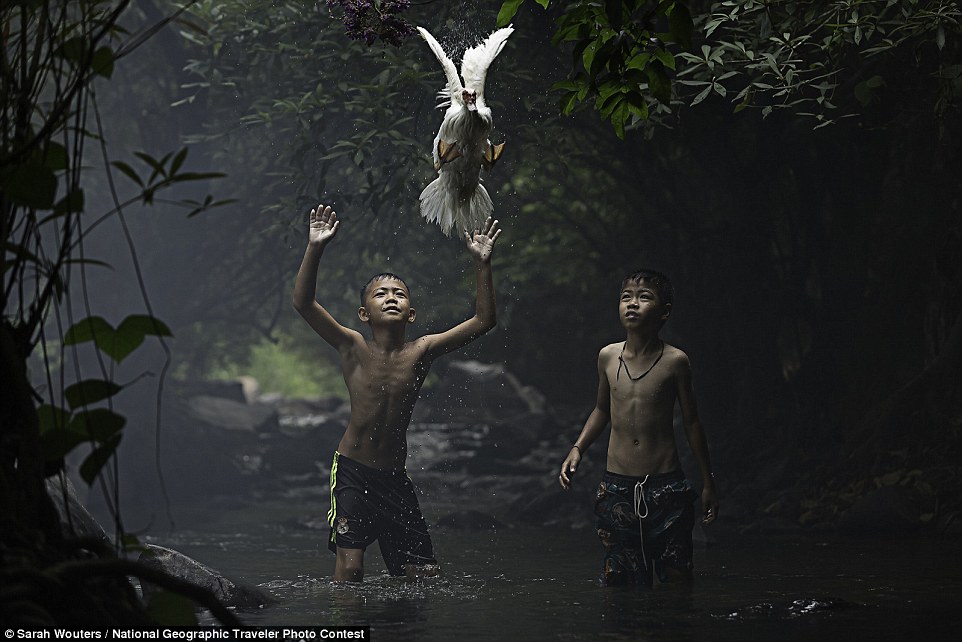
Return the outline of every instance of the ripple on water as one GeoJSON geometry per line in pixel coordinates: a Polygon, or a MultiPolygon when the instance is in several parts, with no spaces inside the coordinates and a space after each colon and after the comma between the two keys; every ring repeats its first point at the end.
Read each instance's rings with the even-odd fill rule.
{"type": "Polygon", "coordinates": [[[778,619],[789,619],[804,616],[860,607],[864,605],[838,598],[804,598],[792,600],[788,603],[774,604],[770,602],[764,602],[740,608],[723,615],[717,615],[713,617],[728,620],[745,621],[759,618],[778,619]]]}

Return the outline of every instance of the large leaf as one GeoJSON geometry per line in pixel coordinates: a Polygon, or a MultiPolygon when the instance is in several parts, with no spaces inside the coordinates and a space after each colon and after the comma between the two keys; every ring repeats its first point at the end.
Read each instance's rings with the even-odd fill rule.
{"type": "Polygon", "coordinates": [[[498,27],[503,27],[508,25],[514,17],[524,0],[507,0],[502,4],[497,17],[497,23],[498,27]]]}
{"type": "Polygon", "coordinates": [[[42,165],[24,164],[12,168],[0,176],[0,186],[8,199],[16,205],[36,209],[52,209],[57,189],[57,178],[53,170],[42,165]]]}
{"type": "Polygon", "coordinates": [[[126,423],[126,418],[106,408],[95,408],[97,409],[86,410],[76,414],[70,424],[70,430],[85,436],[89,440],[105,443],[115,434],[120,432],[126,423]]]}
{"type": "Polygon", "coordinates": [[[70,420],[71,413],[62,408],[48,404],[43,404],[37,408],[37,413],[39,428],[41,434],[51,430],[66,429],[70,420]]]}
{"type": "Polygon", "coordinates": [[[693,21],[686,4],[680,1],[676,1],[668,14],[669,30],[672,40],[680,45],[686,50],[691,50],[692,44],[693,21]]]}
{"type": "Polygon", "coordinates": [[[667,105],[670,103],[671,91],[671,82],[666,73],[663,63],[656,59],[651,61],[647,67],[647,71],[649,83],[649,87],[653,96],[661,103],[667,105]]]}
{"type": "Polygon", "coordinates": [[[95,379],[87,379],[67,387],[64,392],[64,395],[70,408],[74,409],[89,405],[108,398],[116,394],[121,391],[123,387],[111,381],[95,379]]]}
{"type": "Polygon", "coordinates": [[[60,429],[44,433],[40,438],[40,443],[41,451],[46,461],[51,462],[57,461],[62,459],[70,452],[80,444],[88,440],[82,435],[68,429],[60,429]]]}
{"type": "Polygon", "coordinates": [[[93,340],[98,348],[118,364],[144,342],[145,336],[172,336],[168,327],[160,320],[148,315],[130,315],[115,329],[105,320],[97,316],[88,317],[78,322],[67,331],[64,342],[66,346],[93,340]]]}
{"type": "Polygon", "coordinates": [[[114,331],[113,327],[105,320],[101,317],[97,316],[91,316],[80,320],[70,327],[64,337],[63,345],[72,345],[82,343],[89,341],[105,341],[108,337],[112,338],[114,331]]]}
{"type": "Polygon", "coordinates": [[[114,454],[121,440],[122,434],[118,432],[88,455],[81,465],[79,471],[82,478],[91,486],[94,482],[102,469],[114,454]]]}

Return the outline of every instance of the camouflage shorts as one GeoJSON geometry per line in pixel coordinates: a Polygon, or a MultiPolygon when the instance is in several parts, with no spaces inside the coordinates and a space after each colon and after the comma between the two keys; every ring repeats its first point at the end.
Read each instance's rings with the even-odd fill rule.
{"type": "Polygon", "coordinates": [[[683,570],[692,570],[692,530],[694,523],[693,502],[697,495],[681,470],[670,473],[656,474],[638,478],[606,472],[598,488],[595,510],[599,537],[606,551],[601,582],[603,586],[620,585],[652,585],[655,572],[663,583],[667,578],[665,567],[683,570]]]}

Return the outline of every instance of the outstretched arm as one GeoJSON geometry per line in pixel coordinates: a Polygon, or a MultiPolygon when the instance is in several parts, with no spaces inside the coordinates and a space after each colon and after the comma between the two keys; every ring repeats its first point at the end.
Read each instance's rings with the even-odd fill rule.
{"type": "Polygon", "coordinates": [[[595,407],[589,416],[582,431],[572,447],[562,465],[559,477],[560,485],[566,490],[570,489],[571,478],[576,471],[583,454],[604,430],[610,420],[610,389],[605,371],[604,349],[599,353],[598,366],[599,385],[595,407]]]}
{"type": "Polygon", "coordinates": [[[336,214],[329,206],[318,205],[316,209],[311,209],[309,221],[308,245],[295,281],[293,293],[293,306],[314,330],[319,335],[334,348],[339,350],[352,341],[356,332],[340,325],[317,301],[315,297],[319,263],[325,247],[335,236],[339,227],[336,214]]]}
{"type": "Polygon", "coordinates": [[[678,370],[676,374],[677,392],[682,413],[686,436],[694,457],[699,465],[703,481],[702,501],[704,513],[702,523],[709,524],[717,518],[719,504],[715,487],[706,434],[699,418],[693,387],[690,363],[685,355],[678,363],[678,370]]]}
{"type": "Polygon", "coordinates": [[[473,234],[466,231],[465,236],[468,252],[474,257],[476,270],[476,306],[474,316],[443,333],[422,337],[427,343],[426,354],[433,358],[457,349],[486,333],[496,325],[496,302],[492,271],[490,263],[494,245],[501,232],[498,228],[498,221],[489,217],[481,230],[475,230],[473,234]]]}

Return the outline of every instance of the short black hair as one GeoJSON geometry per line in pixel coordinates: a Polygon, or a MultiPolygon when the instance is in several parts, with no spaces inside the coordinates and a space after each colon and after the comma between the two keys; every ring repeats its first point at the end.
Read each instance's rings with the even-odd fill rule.
{"type": "Polygon", "coordinates": [[[403,278],[393,273],[387,272],[383,272],[373,276],[360,288],[360,298],[361,306],[365,305],[365,298],[367,290],[374,282],[385,279],[394,279],[402,283],[410,294],[410,289],[403,278]]]}
{"type": "Polygon", "coordinates": [[[663,304],[673,304],[673,287],[667,275],[657,271],[649,269],[641,269],[626,276],[623,280],[622,285],[622,289],[629,283],[640,283],[644,281],[654,289],[663,304]]]}

